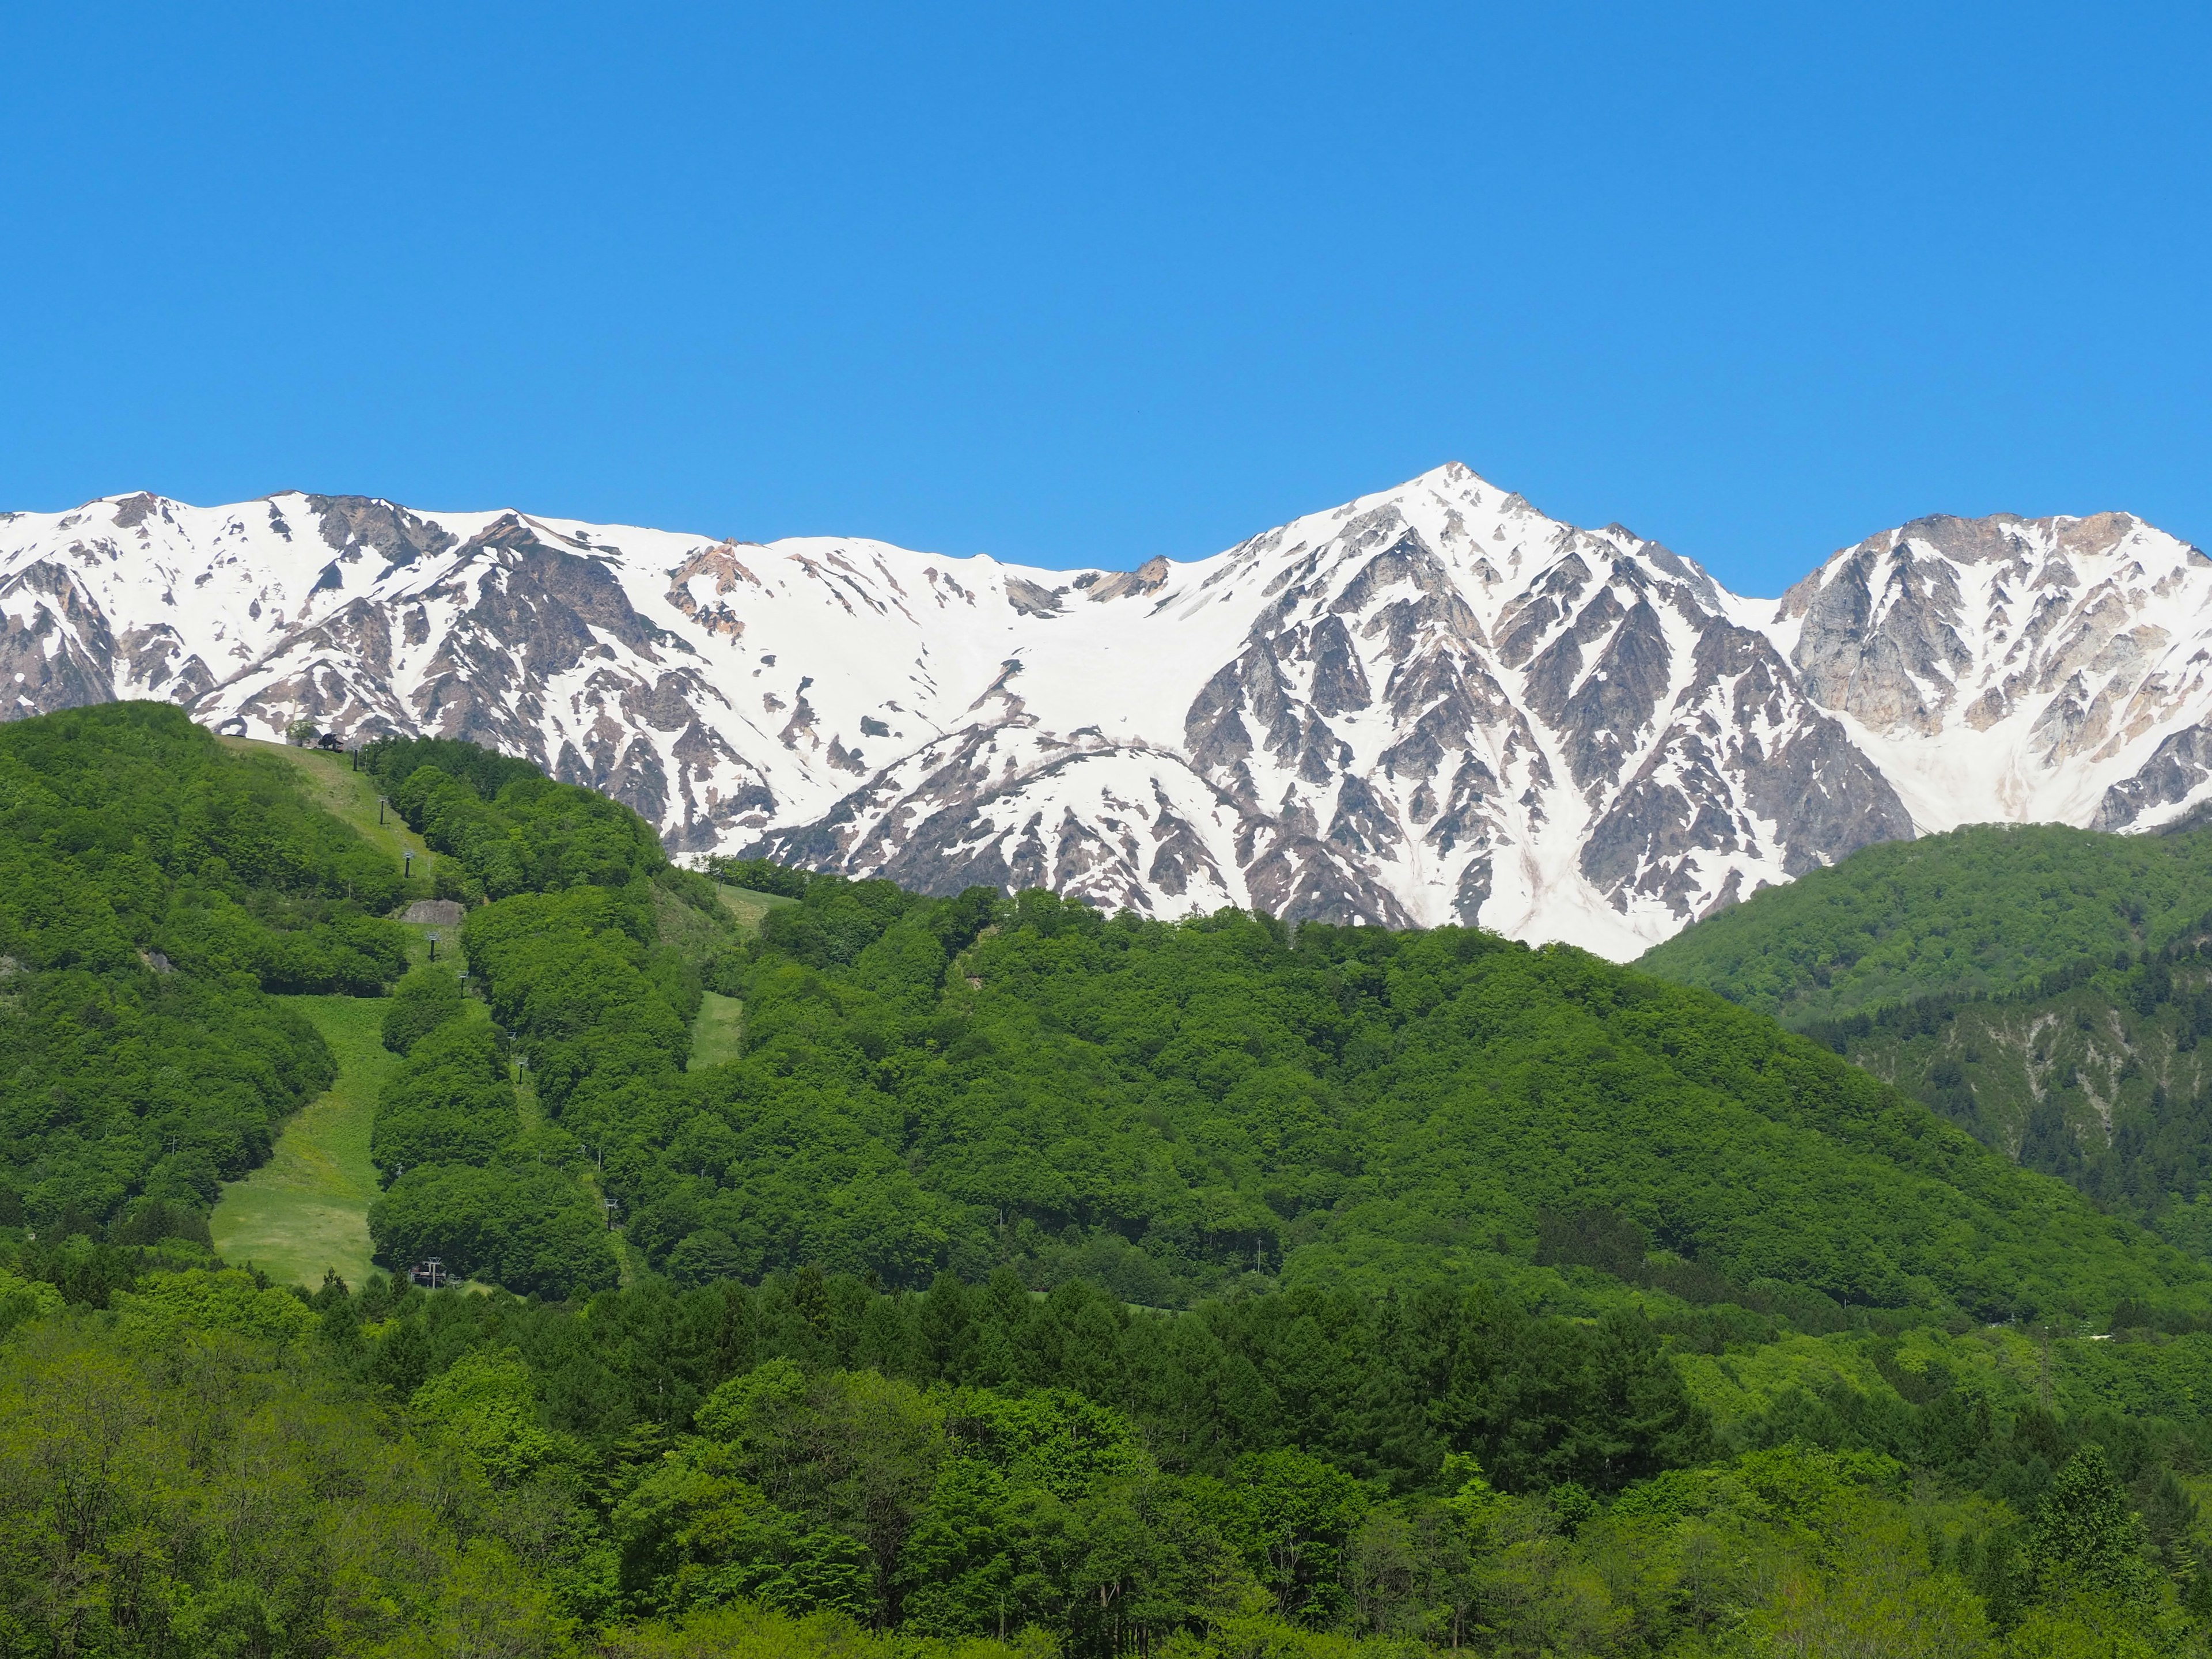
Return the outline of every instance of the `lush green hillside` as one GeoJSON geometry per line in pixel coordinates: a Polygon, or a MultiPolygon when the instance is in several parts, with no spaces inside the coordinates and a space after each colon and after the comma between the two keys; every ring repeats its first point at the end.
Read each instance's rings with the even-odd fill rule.
{"type": "Polygon", "coordinates": [[[2108,1211],[2133,1217],[2199,1255],[2212,1255],[2212,961],[2185,942],[2132,961],[2052,974],[2038,988],[2001,997],[1932,996],[1809,1026],[1807,1032],[2027,1166],[2067,1179],[2108,1211]]]}
{"type": "MultiPolygon", "coordinates": [[[[1784,1313],[1814,1328],[1862,1307],[2096,1318],[2124,1302],[2185,1316],[2212,1304],[2207,1269],[2123,1227],[1759,1015],[1564,949],[1530,950],[1473,931],[1285,930],[1238,912],[1176,925],[1112,918],[1036,893],[939,900],[766,866],[725,866],[720,888],[769,896],[749,939],[709,882],[671,867],[647,826],[619,805],[465,745],[428,742],[373,749],[368,773],[443,860],[433,882],[469,900],[465,965],[493,1019],[476,1023],[450,963],[415,970],[380,1023],[397,1063],[380,1087],[373,1150],[384,1190],[370,1218],[379,1260],[395,1269],[434,1255],[450,1271],[557,1296],[613,1282],[619,1259],[602,1222],[611,1208],[649,1267],[689,1283],[821,1265],[908,1285],[1007,1267],[1041,1287],[1088,1276],[1134,1302],[1176,1306],[1237,1283],[1388,1287],[1492,1281],[1542,1304],[1595,1309],[1633,1286],[1784,1313]],[[712,1028],[735,1058],[691,1067],[690,1038],[708,987],[744,1012],[712,1028]],[[524,1113],[515,1083],[526,1066],[542,1119],[524,1113]]],[[[102,1053],[104,1025],[48,993],[96,906],[36,907],[57,882],[127,895],[143,855],[169,885],[112,926],[109,970],[138,994],[246,997],[243,1030],[283,1033],[292,1073],[254,1060],[277,1083],[234,1128],[219,1175],[257,1163],[277,1121],[329,1080],[327,1051],[232,966],[252,963],[269,988],[381,988],[402,960],[393,928],[367,914],[401,896],[386,860],[302,797],[283,757],[230,755],[169,712],[142,708],[7,727],[20,777],[16,927],[37,975],[15,1013],[44,1008],[46,1048],[102,1053]],[[134,927],[176,965],[157,973],[124,940],[134,927]]],[[[18,1178],[19,1205],[64,1233],[112,1224],[134,1195],[208,1195],[153,1169],[186,1149],[167,1116],[139,1127],[141,1173],[117,1180],[112,1126],[95,1158],[51,1112],[72,1085],[24,1067],[18,1167],[109,1182],[70,1219],[62,1188],[18,1178]]],[[[119,1074],[77,1055],[88,1097],[119,1074]]]]}
{"type": "MultiPolygon", "coordinates": [[[[0,1653],[759,1656],[761,1659],[1407,1659],[1431,1649],[1495,1655],[2203,1654],[2212,1607],[2212,1269],[1988,1148],[1926,1107],[1754,1011],[1562,948],[1532,951],[1472,930],[1286,929],[1236,911],[1174,926],[978,890],[951,900],[757,865],[682,872],[623,808],[461,744],[389,745],[370,772],[442,861],[422,884],[469,902],[462,960],[415,966],[365,911],[404,897],[385,854],[304,799],[287,759],[228,754],[163,711],[120,710],[0,730],[0,925],[9,930],[15,1217],[0,1236],[0,1653]],[[204,1205],[167,1142],[224,1127],[245,1149],[329,1079],[328,1051],[273,998],[310,972],[369,991],[382,1074],[368,1133],[377,1251],[507,1287],[432,1296],[384,1276],[283,1290],[159,1237],[204,1205]]],[[[2037,988],[2124,1006],[2173,1081],[2212,1023],[2211,970],[2179,947],[2037,988]]],[[[2140,1078],[2098,1046],[2061,1061],[2047,1021],[2033,1087],[2132,1102],[2140,1078]]],[[[1928,1042],[1999,1003],[1825,1028],[1830,1042],[1928,1042]]]]}
{"type": "Polygon", "coordinates": [[[625,807],[586,789],[550,782],[527,763],[439,739],[372,744],[362,758],[407,821],[445,860],[435,875],[440,891],[471,902],[463,936],[472,990],[489,999],[494,1022],[473,1024],[451,963],[423,966],[400,985],[384,1040],[404,1057],[385,1085],[377,1115],[375,1158],[385,1189],[368,1215],[379,1261],[395,1268],[434,1259],[449,1273],[559,1297],[612,1285],[620,1273],[619,1245],[609,1234],[597,1169],[611,1148],[586,1106],[606,1101],[616,1117],[656,1109],[686,1065],[690,1027],[703,1001],[702,975],[742,944],[741,930],[704,878],[672,868],[649,827],[625,807]],[[527,1066],[550,1122],[526,1112],[517,1084],[527,1066]]]}
{"type": "Polygon", "coordinates": [[[2212,1078],[2198,1046],[2212,1026],[2212,836],[2116,837],[2042,826],[1975,830],[1875,848],[1699,924],[1650,953],[1639,965],[1773,1013],[2029,1168],[2065,1178],[2108,1212],[2136,1218],[2199,1255],[2212,1253],[2212,1078]]]}
{"type": "MultiPolygon", "coordinates": [[[[2057,1185],[2025,1176],[1923,1109],[1763,1018],[1563,948],[1533,951],[1473,931],[1284,930],[1237,912],[1179,926],[1103,916],[1042,894],[921,900],[887,885],[814,878],[799,904],[772,911],[738,984],[746,1008],[744,1055],[731,1065],[644,1080],[641,1061],[616,1060],[617,1085],[568,1060],[549,1097],[564,1128],[606,1148],[607,1181],[653,1265],[688,1281],[818,1264],[918,1284],[945,1266],[974,1276],[1008,1264],[1036,1285],[1096,1276],[1134,1302],[1172,1304],[1237,1280],[1364,1285],[1488,1279],[1561,1297],[1578,1265],[1709,1301],[1767,1302],[1810,1290],[1818,1304],[1962,1308],[1986,1317],[2203,1296],[2203,1270],[2111,1224],[2057,1185]]],[[[501,908],[471,921],[471,962],[501,908]]],[[[496,1006],[506,970],[489,963],[496,1006]]]]}
{"type": "Polygon", "coordinates": [[[168,705],[122,704],[0,726],[0,1222],[50,1233],[200,1234],[220,1185],[263,1162],[283,1121],[331,1081],[331,1055],[310,1022],[268,993],[374,994],[405,964],[403,930],[381,917],[404,894],[398,868],[306,796],[298,776],[280,757],[232,753],[168,705]]]}
{"type": "Polygon", "coordinates": [[[2008,993],[2050,972],[2212,935],[2212,835],[2119,837],[2047,825],[1974,827],[1914,841],[1881,843],[1701,921],[1650,951],[1637,965],[1665,978],[1711,990],[1795,1027],[1875,1006],[1937,992],[2008,993]]]}
{"type": "Polygon", "coordinates": [[[240,1273],[149,1273],[113,1285],[106,1313],[64,1309],[50,1286],[0,1274],[0,1634],[7,1651],[114,1654],[757,1656],[759,1659],[1413,1659],[1424,1652],[1719,1659],[1720,1655],[2202,1656],[2212,1602],[2200,1498],[2212,1337],[2094,1343],[1999,1330],[1747,1340],[1669,1351],[1632,1310],[1593,1323],[1534,1317],[1490,1295],[1429,1291],[1379,1302],[1311,1291],[1240,1297],[1179,1316],[1145,1313],[1073,1283],[1039,1299],[1011,1276],[890,1295],[810,1270],[763,1284],[603,1293],[583,1308],[394,1288],[265,1291],[240,1273]]]}

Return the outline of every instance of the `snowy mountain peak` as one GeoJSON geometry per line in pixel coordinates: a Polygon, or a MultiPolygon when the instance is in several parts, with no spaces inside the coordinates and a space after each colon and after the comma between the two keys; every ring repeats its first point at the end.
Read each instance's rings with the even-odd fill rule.
{"type": "Polygon", "coordinates": [[[2079,517],[1923,518],[1844,550],[1784,595],[1776,618],[1809,693],[1839,715],[1899,788],[1923,830],[1980,819],[2030,818],[2118,824],[2162,823],[2197,804],[2197,787],[2134,785],[2107,803],[2106,793],[2133,780],[2171,738],[2205,719],[2212,693],[2205,677],[2205,618],[2212,592],[2212,562],[2199,550],[2123,513],[2079,517]]]}
{"type": "Polygon", "coordinates": [[[468,736],[613,793],[654,820],[680,854],[750,847],[928,889],[1038,884],[1159,915],[1247,903],[1291,916],[1424,924],[1460,920],[1629,956],[1705,912],[1876,840],[1978,817],[2044,816],[2130,828],[2171,822],[2212,796],[2210,560],[2132,517],[1923,519],[1842,550],[1777,602],[1734,596],[1692,561],[1617,524],[1590,531],[1559,522],[1454,461],[1394,488],[1299,517],[1206,559],[1070,573],[828,536],[751,543],[499,512],[423,512],[375,498],[293,493],[207,509],[140,493],[60,514],[0,515],[0,677],[15,714],[123,696],[169,696],[222,728],[270,735],[303,715],[356,741],[389,730],[468,736]]]}

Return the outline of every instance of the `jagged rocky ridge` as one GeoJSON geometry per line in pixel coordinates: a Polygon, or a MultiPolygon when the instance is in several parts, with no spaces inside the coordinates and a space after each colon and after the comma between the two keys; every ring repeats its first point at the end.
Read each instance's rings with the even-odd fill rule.
{"type": "Polygon", "coordinates": [[[678,854],[750,848],[928,890],[1039,884],[1160,915],[1245,902],[1285,915],[1428,924],[1458,920],[1630,957],[1702,914],[1876,840],[1998,817],[2157,828],[2212,799],[2212,560],[2130,517],[1921,520],[1840,552],[1776,603],[1730,595],[1693,563],[1624,529],[1567,526],[1455,464],[1188,564],[1156,559],[1131,573],[1059,573],[825,537],[754,544],[499,513],[419,514],[382,501],[290,494],[212,509],[135,495],[57,514],[0,515],[0,678],[13,716],[125,696],[173,698],[220,730],[271,736],[301,715],[356,740],[392,730],[459,735],[532,757],[556,775],[606,789],[658,823],[678,854]]]}

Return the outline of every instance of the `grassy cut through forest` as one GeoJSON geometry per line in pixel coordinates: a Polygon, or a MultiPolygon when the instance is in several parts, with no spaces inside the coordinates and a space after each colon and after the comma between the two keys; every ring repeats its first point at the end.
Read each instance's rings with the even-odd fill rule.
{"type": "Polygon", "coordinates": [[[378,1188],[369,1152],[376,1097],[393,1060],[380,1041],[382,1005],[370,999],[303,996],[291,1000],[324,1036],[337,1068],[331,1087],[307,1104],[286,1125],[268,1162],[241,1180],[226,1186],[210,1218],[214,1248],[229,1261],[251,1264],[280,1282],[316,1286],[328,1270],[358,1284],[373,1270],[367,1215],[378,1188]]]}

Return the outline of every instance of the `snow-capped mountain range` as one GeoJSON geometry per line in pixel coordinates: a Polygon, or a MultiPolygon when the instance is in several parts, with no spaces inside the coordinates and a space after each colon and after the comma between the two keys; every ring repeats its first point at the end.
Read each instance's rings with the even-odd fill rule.
{"type": "Polygon", "coordinates": [[[1691,562],[1620,526],[1577,530],[1455,464],[1187,564],[1157,558],[1132,573],[1056,572],[830,537],[753,544],[501,513],[419,513],[380,500],[290,494],[208,509],[138,494],[60,513],[0,514],[0,685],[9,717],[118,697],[170,698],[219,730],[273,737],[302,715],[354,742],[391,731],[469,737],[617,795],[658,823],[678,854],[750,849],[930,890],[1039,884],[1160,915],[1245,903],[1291,917],[1427,924],[1462,921],[1628,957],[1711,909],[1875,841],[1990,819],[2044,819],[2133,830],[2173,823],[2212,797],[2212,559],[2132,517],[1925,519],[1838,552],[1777,602],[1730,594],[1691,562]]]}

